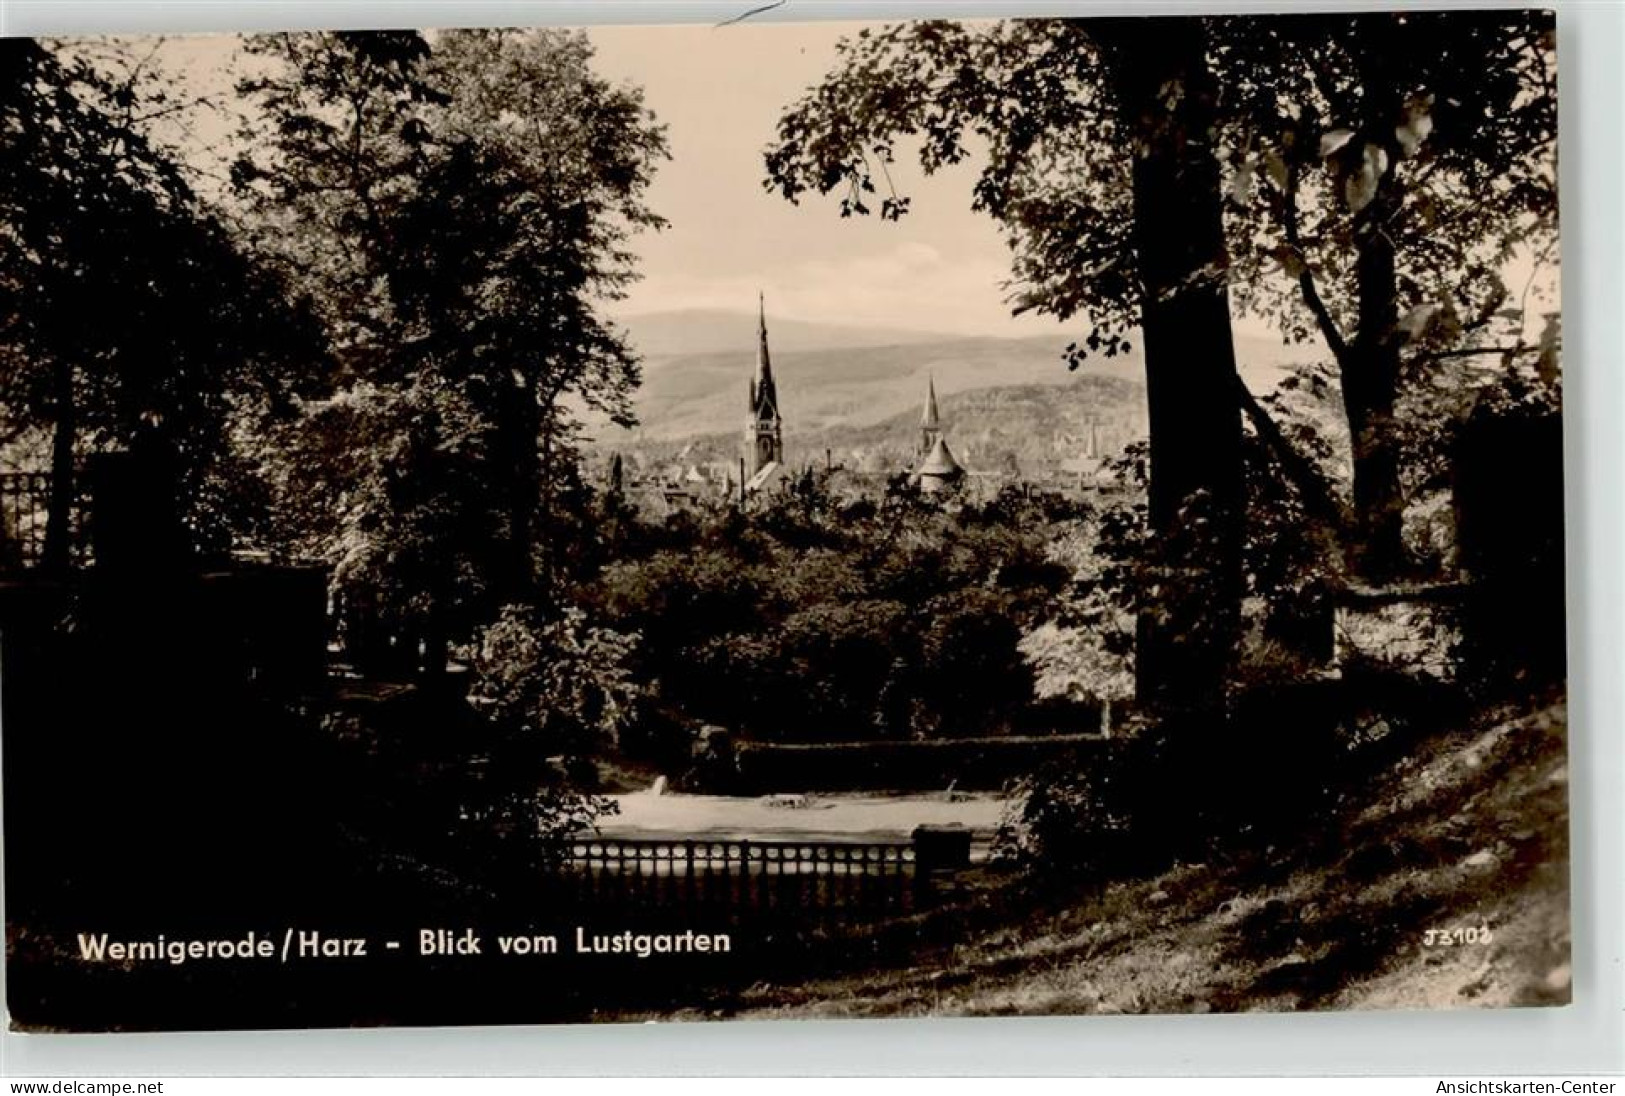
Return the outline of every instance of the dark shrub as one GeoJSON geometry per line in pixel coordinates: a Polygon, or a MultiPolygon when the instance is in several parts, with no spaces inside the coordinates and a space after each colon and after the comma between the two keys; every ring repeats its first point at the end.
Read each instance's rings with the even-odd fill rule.
{"type": "Polygon", "coordinates": [[[1053,765],[1013,789],[1026,800],[1002,828],[995,848],[1005,856],[1069,879],[1093,879],[1157,871],[1176,860],[1204,858],[1215,843],[1262,847],[1322,826],[1341,797],[1422,737],[1453,725],[1462,717],[1462,701],[1446,686],[1397,675],[1360,676],[1255,689],[1237,699],[1229,715],[1171,717],[1149,725],[1135,739],[1115,741],[1093,757],[1090,768],[1069,770],[1053,765]]]}

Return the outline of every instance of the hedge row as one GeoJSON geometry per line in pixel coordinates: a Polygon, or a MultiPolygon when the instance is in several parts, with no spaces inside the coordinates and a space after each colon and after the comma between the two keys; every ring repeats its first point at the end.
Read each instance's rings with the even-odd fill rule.
{"type": "Polygon", "coordinates": [[[1028,774],[1049,763],[1098,757],[1109,741],[1096,735],[1017,736],[916,741],[801,744],[740,743],[735,747],[734,788],[736,794],[813,791],[940,790],[951,786],[964,790],[997,790],[1013,779],[1028,774]]]}

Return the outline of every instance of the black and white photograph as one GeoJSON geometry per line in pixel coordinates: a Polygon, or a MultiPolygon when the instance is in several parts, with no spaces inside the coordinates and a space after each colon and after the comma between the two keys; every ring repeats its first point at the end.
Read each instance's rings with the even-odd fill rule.
{"type": "Polygon", "coordinates": [[[13,1030],[54,1033],[759,1020],[1512,1008],[1568,1005],[1572,994],[1556,35],[1551,11],[1497,10],[426,29],[0,38],[0,752],[3,756],[6,1010],[13,1030]]]}

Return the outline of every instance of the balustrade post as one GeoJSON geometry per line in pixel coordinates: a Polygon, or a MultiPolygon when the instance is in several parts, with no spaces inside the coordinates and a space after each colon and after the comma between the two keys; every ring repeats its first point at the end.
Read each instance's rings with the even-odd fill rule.
{"type": "Polygon", "coordinates": [[[933,873],[940,872],[950,873],[969,866],[970,858],[970,831],[960,824],[945,825],[923,825],[916,828],[911,834],[914,857],[914,884],[916,899],[923,904],[934,896],[933,873]]]}

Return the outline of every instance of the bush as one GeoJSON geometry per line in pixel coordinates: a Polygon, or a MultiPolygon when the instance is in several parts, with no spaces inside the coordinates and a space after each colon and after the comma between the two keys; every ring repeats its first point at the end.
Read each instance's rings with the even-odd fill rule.
{"type": "Polygon", "coordinates": [[[584,612],[570,607],[551,619],[522,606],[511,605],[504,607],[497,622],[480,632],[474,654],[475,681],[469,697],[502,727],[533,738],[541,754],[571,757],[589,756],[605,744],[614,743],[630,720],[639,695],[628,668],[637,638],[587,624],[584,612]]]}
{"type": "Polygon", "coordinates": [[[1085,879],[1158,871],[1177,859],[1207,857],[1216,843],[1260,847],[1317,827],[1336,809],[1340,798],[1426,735],[1454,726],[1465,713],[1460,694],[1444,686],[1395,675],[1373,676],[1257,688],[1239,698],[1230,714],[1167,719],[1145,728],[1135,739],[1114,740],[1090,769],[1050,769],[1012,789],[1025,799],[1003,823],[994,848],[1001,856],[1033,868],[1085,879]]]}
{"type": "Polygon", "coordinates": [[[1025,738],[985,737],[966,739],[795,744],[738,743],[736,753],[738,789],[748,793],[793,791],[882,790],[939,790],[953,785],[962,790],[996,790],[1013,777],[1050,765],[1076,771],[1085,764],[1095,764],[1106,743],[1093,736],[1051,736],[1025,738]]]}
{"type": "Polygon", "coordinates": [[[998,828],[993,843],[993,858],[1027,867],[1061,871],[1073,878],[1096,879],[1121,875],[1130,867],[1136,850],[1134,819],[1130,808],[1113,783],[1108,767],[1097,771],[1030,777],[1018,781],[1009,789],[1015,801],[998,828]]]}
{"type": "Polygon", "coordinates": [[[508,862],[522,870],[527,862],[547,855],[557,840],[590,828],[598,817],[614,811],[613,801],[572,789],[572,773],[580,780],[581,761],[613,743],[632,721],[640,695],[627,669],[637,638],[589,625],[583,612],[572,608],[550,617],[525,606],[510,605],[480,634],[473,654],[474,680],[469,699],[493,724],[497,739],[483,763],[470,766],[460,793],[463,834],[487,860],[508,862]]]}

